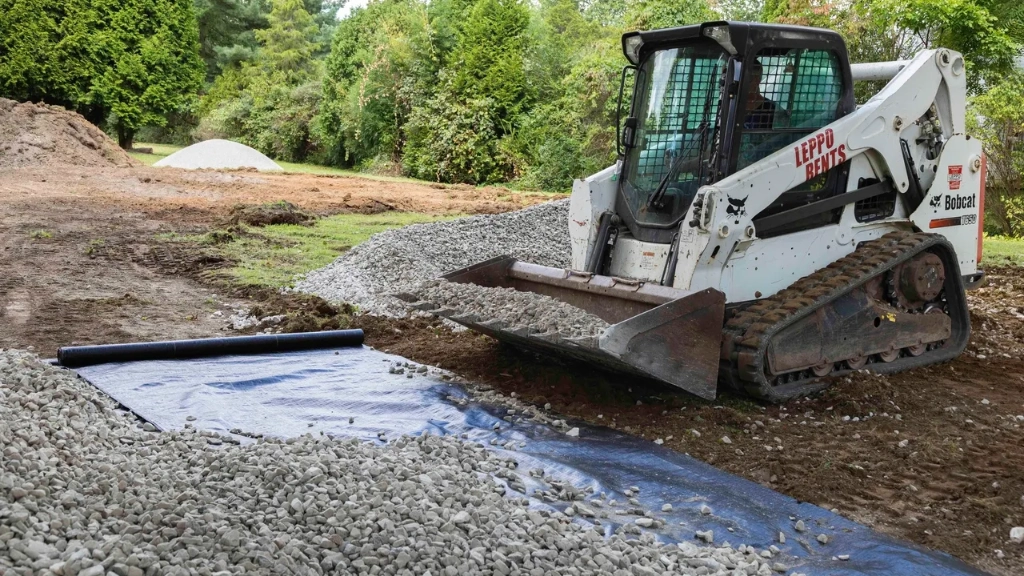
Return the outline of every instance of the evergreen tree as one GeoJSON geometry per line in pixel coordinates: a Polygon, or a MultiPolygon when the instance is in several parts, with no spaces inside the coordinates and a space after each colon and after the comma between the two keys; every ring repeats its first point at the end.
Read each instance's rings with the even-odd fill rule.
{"type": "Polygon", "coordinates": [[[200,54],[206,65],[207,81],[212,81],[225,70],[254,59],[258,45],[253,31],[267,27],[267,10],[263,2],[252,0],[194,0],[199,30],[200,54]]]}
{"type": "Polygon", "coordinates": [[[453,87],[456,93],[466,99],[489,99],[494,103],[490,117],[498,126],[500,134],[510,131],[529,104],[531,86],[526,74],[525,61],[529,37],[527,33],[530,19],[529,10],[523,0],[478,0],[470,12],[460,37],[456,51],[461,60],[457,64],[453,87]]]}
{"type": "Polygon", "coordinates": [[[199,55],[198,30],[192,0],[92,0],[92,37],[96,52],[98,73],[86,98],[109,114],[111,123],[123,148],[131,148],[136,130],[147,125],[164,126],[169,114],[193,105],[204,76],[203,62],[199,55]]]}
{"type": "Polygon", "coordinates": [[[427,6],[433,51],[436,55],[439,65],[443,67],[451,64],[450,57],[454,52],[465,26],[467,15],[473,4],[473,0],[431,0],[427,6]]]}
{"type": "Polygon", "coordinates": [[[310,125],[319,108],[320,94],[316,79],[320,66],[313,56],[317,48],[316,40],[318,29],[303,0],[272,0],[272,8],[268,18],[268,27],[255,32],[260,47],[255,61],[241,69],[242,90],[240,96],[248,105],[240,119],[243,133],[238,135],[243,142],[271,156],[289,161],[303,161],[317,147],[310,134],[310,125]]]}
{"type": "Polygon", "coordinates": [[[256,39],[260,44],[259,65],[265,75],[280,73],[286,78],[291,80],[309,73],[314,65],[313,56],[317,49],[316,38],[319,31],[313,17],[306,9],[303,0],[273,0],[267,28],[255,32],[256,39]]]}
{"type": "Polygon", "coordinates": [[[85,16],[88,10],[88,2],[84,0],[0,0],[0,96],[18,100],[42,101],[71,108],[76,107],[88,90],[95,68],[90,32],[85,16]]]}

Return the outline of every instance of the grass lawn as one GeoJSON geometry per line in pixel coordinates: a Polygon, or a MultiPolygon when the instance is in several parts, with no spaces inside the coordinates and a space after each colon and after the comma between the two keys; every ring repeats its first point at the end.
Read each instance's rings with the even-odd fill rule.
{"type": "Polygon", "coordinates": [[[373,215],[355,214],[341,214],[319,219],[311,226],[285,224],[262,227],[242,227],[243,233],[229,235],[221,231],[190,238],[206,245],[211,252],[231,260],[236,264],[225,272],[238,284],[279,288],[292,285],[296,276],[327,265],[339,255],[378,232],[417,223],[430,222],[455,217],[399,212],[387,212],[373,215]]]}
{"type": "Polygon", "coordinates": [[[984,241],[983,248],[982,269],[986,265],[996,265],[1003,264],[1024,265],[1024,239],[1015,239],[1002,236],[986,236],[984,241]]]}

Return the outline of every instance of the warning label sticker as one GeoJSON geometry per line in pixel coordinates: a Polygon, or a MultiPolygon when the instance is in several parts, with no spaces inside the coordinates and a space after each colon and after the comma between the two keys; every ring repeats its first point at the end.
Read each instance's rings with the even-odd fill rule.
{"type": "Polygon", "coordinates": [[[948,182],[950,190],[959,190],[961,185],[963,165],[952,165],[948,167],[948,182]]]}
{"type": "Polygon", "coordinates": [[[651,251],[644,251],[641,255],[641,261],[640,265],[641,269],[649,270],[653,270],[655,267],[655,253],[651,251]]]}

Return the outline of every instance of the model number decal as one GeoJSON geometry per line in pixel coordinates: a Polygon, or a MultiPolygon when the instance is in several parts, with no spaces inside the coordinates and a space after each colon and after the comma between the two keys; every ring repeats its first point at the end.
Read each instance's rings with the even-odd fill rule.
{"type": "Polygon", "coordinates": [[[804,165],[807,181],[846,161],[846,144],[840,144],[836,148],[833,130],[829,128],[823,132],[810,137],[794,147],[797,168],[804,165]]]}
{"type": "Polygon", "coordinates": [[[977,214],[967,214],[962,216],[946,218],[934,219],[930,221],[929,226],[931,229],[965,225],[973,225],[977,224],[977,214]]]}

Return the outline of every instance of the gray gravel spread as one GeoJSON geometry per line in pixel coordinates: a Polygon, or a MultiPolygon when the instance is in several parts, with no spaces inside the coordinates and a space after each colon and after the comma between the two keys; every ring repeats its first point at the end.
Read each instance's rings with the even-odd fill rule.
{"type": "MultiPolygon", "coordinates": [[[[234,574],[398,574],[402,575],[513,574],[749,574],[768,576],[778,564],[750,546],[661,544],[637,523],[624,524],[609,538],[589,522],[573,522],[568,514],[530,509],[526,498],[504,498],[506,488],[496,477],[520,484],[513,463],[473,443],[434,436],[402,437],[384,445],[309,435],[287,440],[262,439],[243,446],[229,444],[230,438],[197,431],[149,432],[118,411],[114,402],[71,373],[43,364],[30,354],[0,351],[0,573],[69,576],[222,576],[234,574]]],[[[595,513],[581,504],[572,504],[573,516],[595,513]]],[[[662,521],[642,522],[657,528],[662,521]]]]}
{"type": "Polygon", "coordinates": [[[420,299],[467,314],[475,315],[484,320],[501,320],[511,328],[528,328],[531,333],[555,333],[564,338],[577,338],[598,336],[609,326],[607,322],[580,309],[545,295],[518,291],[511,288],[487,288],[472,284],[454,283],[441,280],[427,281],[412,292],[420,299]]]}
{"type": "Polygon", "coordinates": [[[570,246],[568,234],[568,199],[547,203],[512,212],[494,215],[483,215],[433,223],[412,225],[379,233],[345,253],[326,267],[311,272],[295,284],[295,290],[318,295],[329,301],[351,303],[365,312],[393,316],[405,316],[409,311],[407,305],[387,294],[410,290],[420,283],[453,271],[497,256],[510,255],[520,260],[564,269],[570,265],[570,246]]]}

